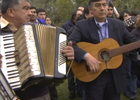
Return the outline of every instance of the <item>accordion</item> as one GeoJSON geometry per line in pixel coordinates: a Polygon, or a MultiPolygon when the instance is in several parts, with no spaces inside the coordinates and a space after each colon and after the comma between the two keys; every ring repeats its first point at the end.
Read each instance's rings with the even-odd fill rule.
{"type": "Polygon", "coordinates": [[[7,80],[12,88],[13,89],[25,89],[32,85],[47,85],[51,84],[53,80],[61,80],[66,78],[66,59],[61,52],[62,48],[66,46],[67,42],[67,36],[63,28],[49,26],[37,24],[27,23],[20,28],[18,30],[15,34],[10,34],[1,36],[1,53],[4,57],[3,58],[3,64],[2,69],[5,74],[7,80]]]}
{"type": "Polygon", "coordinates": [[[18,99],[14,92],[11,88],[9,84],[3,74],[1,70],[0,71],[0,100],[18,100],[18,99]]]}

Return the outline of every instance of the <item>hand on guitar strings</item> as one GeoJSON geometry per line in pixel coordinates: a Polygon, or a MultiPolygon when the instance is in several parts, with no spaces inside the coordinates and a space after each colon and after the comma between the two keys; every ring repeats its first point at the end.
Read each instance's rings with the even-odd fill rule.
{"type": "Polygon", "coordinates": [[[88,53],[85,58],[86,62],[89,67],[90,71],[95,73],[99,71],[100,69],[100,63],[102,62],[99,61],[90,54],[88,53]]]}
{"type": "Polygon", "coordinates": [[[68,45],[67,46],[63,48],[62,53],[63,53],[65,57],[67,57],[68,60],[74,60],[74,50],[72,46],[72,41],[68,42],[68,45]]]}

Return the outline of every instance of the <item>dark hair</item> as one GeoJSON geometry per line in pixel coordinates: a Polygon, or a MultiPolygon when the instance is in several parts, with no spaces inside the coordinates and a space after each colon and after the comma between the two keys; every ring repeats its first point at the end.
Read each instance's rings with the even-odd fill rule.
{"type": "Polygon", "coordinates": [[[84,14],[89,14],[89,6],[86,6],[84,9],[84,14]]]}
{"type": "MultiPolygon", "coordinates": [[[[21,0],[2,0],[2,5],[1,10],[2,14],[5,14],[7,12],[8,8],[11,8],[9,7],[13,8],[20,5],[20,1],[23,1],[21,0]]],[[[29,0],[24,0],[29,2],[31,1],[29,0]]]]}
{"type": "Polygon", "coordinates": [[[108,5],[108,6],[113,8],[113,5],[110,1],[108,5]]]}
{"type": "Polygon", "coordinates": [[[83,16],[85,20],[86,18],[85,14],[89,15],[88,14],[90,13],[89,8],[88,4],[84,9],[84,11],[83,16]]]}
{"type": "Polygon", "coordinates": [[[82,10],[80,9],[76,9],[78,10],[73,11],[71,19],[75,19],[74,18],[76,15],[77,11],[81,11],[82,13],[82,10]]]}
{"type": "MultiPolygon", "coordinates": [[[[89,0],[88,6],[89,5],[93,2],[102,1],[100,0],[89,0]]],[[[109,0],[105,0],[107,1],[109,0]]]]}
{"type": "Polygon", "coordinates": [[[31,5],[30,9],[35,9],[37,11],[36,7],[32,6],[31,5]]]}
{"type": "Polygon", "coordinates": [[[134,11],[131,11],[132,16],[137,16],[139,13],[140,15],[140,11],[136,10],[132,10],[134,11]]]}
{"type": "Polygon", "coordinates": [[[124,13],[126,13],[130,15],[131,17],[131,13],[127,10],[122,10],[124,11],[120,12],[120,18],[119,19],[123,21],[124,19],[124,13]]]}
{"type": "MultiPolygon", "coordinates": [[[[88,4],[90,8],[91,8],[91,7],[94,2],[100,1],[102,0],[89,0],[89,3],[88,4]]],[[[108,0],[105,1],[108,3],[108,0]]]]}
{"type": "Polygon", "coordinates": [[[77,21],[84,19],[85,19],[85,16],[83,14],[81,15],[77,18],[77,21]]]}
{"type": "Polygon", "coordinates": [[[40,8],[38,9],[37,10],[37,14],[38,16],[39,12],[45,12],[46,14],[46,11],[44,9],[40,8]]]}

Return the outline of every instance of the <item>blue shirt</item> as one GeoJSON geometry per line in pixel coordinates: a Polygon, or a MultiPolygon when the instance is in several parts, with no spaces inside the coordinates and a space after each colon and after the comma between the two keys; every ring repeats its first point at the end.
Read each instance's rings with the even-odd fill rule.
{"type": "MultiPolygon", "coordinates": [[[[100,22],[98,22],[94,19],[96,24],[98,28],[98,32],[100,40],[100,42],[104,40],[105,38],[109,38],[109,34],[108,31],[109,33],[108,28],[108,22],[107,18],[105,22],[98,23],[100,22]]],[[[83,58],[84,60],[85,58],[88,53],[86,53],[83,58]]]]}
{"type": "Polygon", "coordinates": [[[108,20],[106,18],[106,22],[100,22],[102,23],[97,22],[94,18],[96,24],[98,28],[98,30],[100,41],[102,41],[106,38],[109,38],[108,27],[108,20]]]}

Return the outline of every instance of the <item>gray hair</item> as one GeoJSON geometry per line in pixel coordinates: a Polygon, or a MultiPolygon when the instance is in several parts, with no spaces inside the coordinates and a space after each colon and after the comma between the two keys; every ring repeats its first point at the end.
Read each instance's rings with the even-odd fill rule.
{"type": "MultiPolygon", "coordinates": [[[[93,3],[97,1],[91,0],[90,0],[88,4],[90,10],[91,8],[92,10],[93,3]]],[[[109,1],[107,0],[106,1],[109,6],[109,1]]],[[[99,1],[100,1],[101,0],[99,0],[99,1]]]]}
{"type": "Polygon", "coordinates": [[[19,5],[20,5],[21,1],[26,1],[30,2],[30,0],[2,0],[2,4],[1,9],[2,14],[5,14],[7,12],[8,8],[11,8],[18,9],[19,5]]]}

